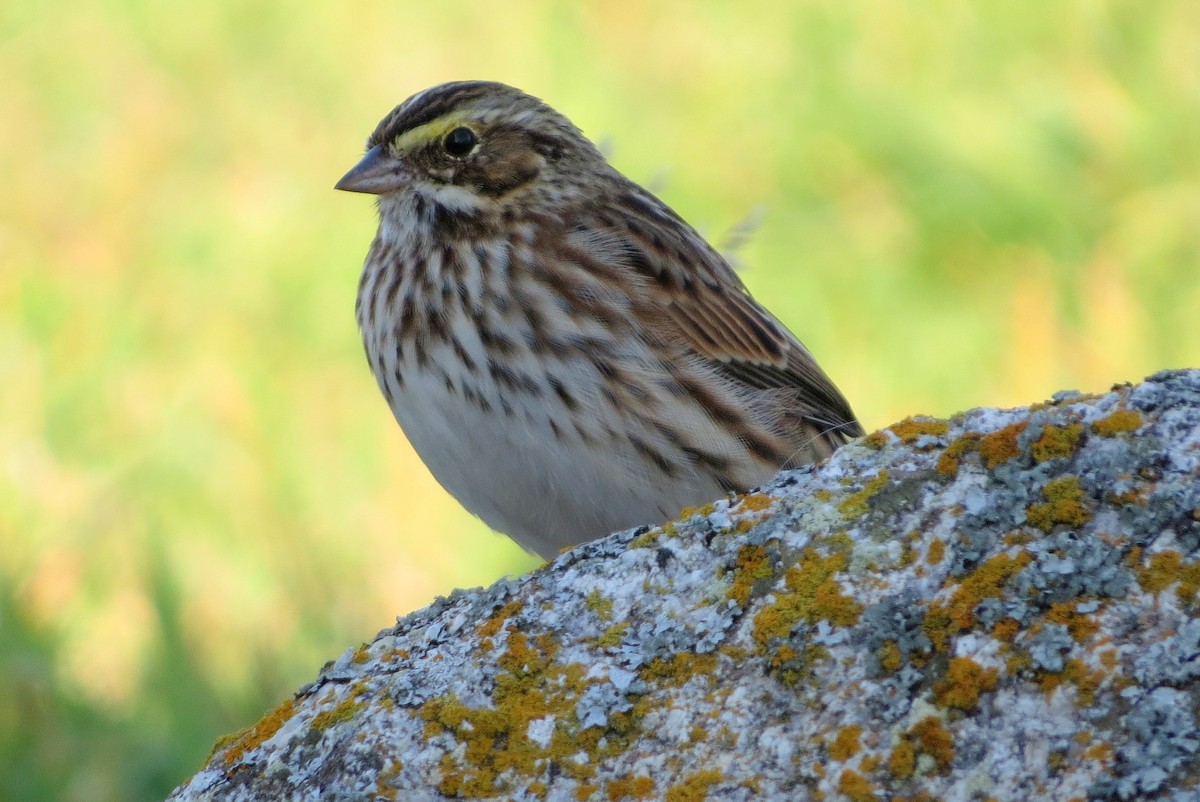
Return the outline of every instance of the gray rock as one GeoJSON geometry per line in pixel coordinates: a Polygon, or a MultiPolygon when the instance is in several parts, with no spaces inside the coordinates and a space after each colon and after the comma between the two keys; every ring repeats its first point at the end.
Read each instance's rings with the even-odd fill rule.
{"type": "Polygon", "coordinates": [[[220,742],[205,767],[173,793],[171,800],[610,800],[1065,799],[1200,799],[1200,732],[1197,727],[1200,667],[1200,371],[1178,371],[1098,397],[1062,392],[1050,403],[1020,410],[973,410],[949,420],[909,419],[842,449],[825,466],[783,474],[753,493],[721,500],[674,523],[618,534],[577,548],[527,577],[443,598],[333,662],[311,683],[255,725],[220,742]]]}

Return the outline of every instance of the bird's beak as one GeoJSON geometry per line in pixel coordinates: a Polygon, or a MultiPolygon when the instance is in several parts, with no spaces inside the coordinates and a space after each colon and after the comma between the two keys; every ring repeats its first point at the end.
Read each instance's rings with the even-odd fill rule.
{"type": "Polygon", "coordinates": [[[363,158],[336,183],[335,189],[346,191],[383,195],[400,189],[410,181],[411,177],[404,163],[400,160],[384,152],[380,146],[374,146],[367,151],[363,158]]]}

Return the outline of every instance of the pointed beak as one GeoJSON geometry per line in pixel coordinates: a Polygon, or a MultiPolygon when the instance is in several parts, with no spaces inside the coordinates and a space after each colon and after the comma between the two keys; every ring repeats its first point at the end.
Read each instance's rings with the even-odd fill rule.
{"type": "Polygon", "coordinates": [[[380,146],[373,146],[362,159],[337,182],[335,189],[346,191],[383,195],[398,190],[407,184],[411,177],[404,163],[400,160],[383,152],[380,146]]]}

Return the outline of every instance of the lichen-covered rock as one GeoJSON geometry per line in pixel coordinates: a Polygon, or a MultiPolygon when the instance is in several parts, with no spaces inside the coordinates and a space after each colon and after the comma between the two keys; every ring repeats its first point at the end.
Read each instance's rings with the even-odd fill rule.
{"type": "Polygon", "coordinates": [[[575,549],[530,576],[441,599],[326,667],[318,678],[251,728],[221,741],[206,766],[171,797],[175,800],[671,800],[1103,800],[1200,798],[1200,616],[1200,371],[1163,373],[1100,397],[1067,393],[1025,410],[974,410],[949,420],[911,418],[842,449],[826,465],[782,475],[759,491],[691,511],[675,523],[623,533],[575,549]]]}

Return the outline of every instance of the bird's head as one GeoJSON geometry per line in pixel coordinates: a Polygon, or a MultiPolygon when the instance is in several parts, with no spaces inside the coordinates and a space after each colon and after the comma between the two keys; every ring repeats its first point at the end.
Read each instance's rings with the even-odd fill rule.
{"type": "Polygon", "coordinates": [[[446,209],[477,210],[540,190],[545,201],[546,187],[566,189],[590,171],[606,167],[603,157],[570,121],[536,98],[501,83],[472,81],[443,84],[414,95],[386,115],[368,139],[366,155],[336,184],[336,189],[387,196],[400,192],[420,195],[446,209]]]}

